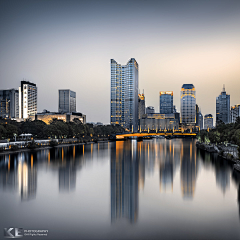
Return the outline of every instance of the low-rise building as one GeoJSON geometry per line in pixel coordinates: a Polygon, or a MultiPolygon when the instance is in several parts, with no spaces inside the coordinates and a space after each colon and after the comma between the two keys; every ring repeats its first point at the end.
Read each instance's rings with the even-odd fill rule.
{"type": "Polygon", "coordinates": [[[46,123],[46,124],[50,124],[50,120],[51,121],[54,119],[62,120],[65,122],[73,122],[74,119],[78,119],[79,120],[84,124],[86,123],[86,115],[83,114],[78,112],[66,113],[53,112],[45,111],[41,112],[43,113],[38,113],[34,116],[31,116],[31,119],[34,120],[40,120],[46,123]]]}
{"type": "Polygon", "coordinates": [[[140,118],[140,131],[145,131],[152,130],[156,131],[161,130],[178,130],[179,128],[179,114],[165,114],[155,113],[153,114],[145,114],[141,120],[140,118]]]}
{"type": "Polygon", "coordinates": [[[213,118],[212,114],[206,114],[204,117],[204,127],[205,129],[212,128],[213,128],[213,118]]]}

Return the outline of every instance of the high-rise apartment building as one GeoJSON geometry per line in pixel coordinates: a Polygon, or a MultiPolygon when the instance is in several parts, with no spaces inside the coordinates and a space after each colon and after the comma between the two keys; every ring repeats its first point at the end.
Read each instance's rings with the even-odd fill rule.
{"type": "Polygon", "coordinates": [[[61,113],[67,113],[76,112],[76,92],[72,91],[68,89],[63,89],[59,90],[59,100],[58,111],[61,113]]]}
{"type": "Polygon", "coordinates": [[[138,129],[138,65],[137,61],[133,58],[131,58],[126,65],[122,65],[117,63],[114,59],[111,59],[111,101],[110,120],[111,124],[118,124],[130,130],[137,131],[138,129]]]}
{"type": "Polygon", "coordinates": [[[222,121],[222,122],[226,123],[224,124],[230,123],[230,95],[226,94],[225,87],[224,85],[223,90],[220,95],[216,98],[216,124],[217,124],[222,121]]]}
{"type": "Polygon", "coordinates": [[[36,84],[32,83],[28,81],[21,81],[21,85],[19,88],[19,118],[23,118],[25,119],[29,117],[31,115],[35,115],[37,112],[37,89],[36,84]]]}
{"type": "Polygon", "coordinates": [[[183,84],[181,91],[181,114],[180,121],[183,125],[188,126],[194,126],[196,123],[196,93],[195,88],[193,84],[183,84]]]}
{"type": "Polygon", "coordinates": [[[141,119],[143,115],[144,113],[145,115],[145,98],[144,94],[138,94],[138,119],[141,119]]]}
{"type": "Polygon", "coordinates": [[[18,112],[19,106],[19,98],[18,100],[19,95],[18,90],[14,89],[11,89],[7,90],[0,90],[0,117],[5,118],[18,118],[19,116],[19,110],[18,112]]]}
{"type": "Polygon", "coordinates": [[[199,125],[201,131],[203,128],[203,116],[200,110],[199,111],[199,115],[198,120],[199,118],[199,125]]]}
{"type": "Polygon", "coordinates": [[[171,91],[161,91],[160,94],[160,113],[163,114],[169,114],[173,113],[173,92],[171,91]]]}
{"type": "Polygon", "coordinates": [[[213,118],[212,114],[206,114],[204,117],[204,127],[205,129],[212,128],[213,128],[213,118]]]}
{"type": "Polygon", "coordinates": [[[236,105],[231,107],[231,123],[235,123],[238,116],[239,118],[240,116],[240,104],[238,104],[236,105]]]}

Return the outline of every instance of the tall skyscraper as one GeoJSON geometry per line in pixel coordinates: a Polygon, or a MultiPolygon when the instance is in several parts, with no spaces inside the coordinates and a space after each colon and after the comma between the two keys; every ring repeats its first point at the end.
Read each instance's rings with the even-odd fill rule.
{"type": "Polygon", "coordinates": [[[222,121],[222,122],[226,123],[224,124],[230,123],[230,95],[226,94],[225,87],[226,86],[223,86],[223,90],[220,95],[216,98],[216,124],[217,124],[222,121]]]}
{"type": "Polygon", "coordinates": [[[145,115],[145,98],[144,94],[138,94],[138,119],[141,119],[143,115],[144,113],[145,115]]]}
{"type": "Polygon", "coordinates": [[[212,128],[213,128],[213,118],[212,114],[206,114],[204,117],[204,127],[205,129],[212,128]]]}
{"type": "Polygon", "coordinates": [[[172,91],[168,91],[168,92],[161,91],[160,94],[160,113],[163,114],[169,114],[173,113],[173,93],[172,91]]]}
{"type": "Polygon", "coordinates": [[[111,59],[111,101],[110,120],[111,124],[118,124],[130,130],[137,131],[138,129],[138,64],[134,58],[131,58],[126,65],[122,65],[117,63],[114,59],[111,59]]]}
{"type": "Polygon", "coordinates": [[[231,107],[231,123],[235,123],[238,116],[239,118],[240,116],[240,104],[238,104],[236,105],[231,107]]]}
{"type": "Polygon", "coordinates": [[[28,81],[21,81],[21,85],[19,88],[19,118],[23,118],[25,119],[29,117],[31,115],[35,115],[37,112],[37,89],[36,84],[32,83],[28,81]]]}
{"type": "Polygon", "coordinates": [[[181,91],[181,116],[180,121],[183,125],[187,126],[194,126],[196,122],[196,97],[195,92],[196,94],[195,88],[193,84],[183,84],[181,91]]]}
{"type": "Polygon", "coordinates": [[[76,112],[76,92],[72,91],[68,89],[61,89],[63,90],[59,90],[59,100],[58,111],[60,112],[67,113],[76,112]]]}
{"type": "Polygon", "coordinates": [[[19,116],[19,95],[18,90],[14,89],[10,89],[8,90],[0,90],[0,117],[7,118],[18,118],[19,116]]]}

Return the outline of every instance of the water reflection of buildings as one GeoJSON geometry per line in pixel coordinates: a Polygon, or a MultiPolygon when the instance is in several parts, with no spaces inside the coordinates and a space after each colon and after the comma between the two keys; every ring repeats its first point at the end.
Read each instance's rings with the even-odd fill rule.
{"type": "Polygon", "coordinates": [[[198,167],[196,155],[196,148],[193,141],[189,139],[190,143],[182,140],[181,151],[181,188],[182,194],[184,198],[189,198],[191,199],[194,195],[196,184],[196,182],[198,167]]]}
{"type": "Polygon", "coordinates": [[[19,191],[22,200],[28,200],[36,198],[37,182],[37,173],[36,166],[32,164],[30,168],[26,162],[19,162],[18,167],[18,177],[19,191]]]}
{"type": "Polygon", "coordinates": [[[20,156],[20,160],[18,159],[16,155],[10,156],[9,154],[7,161],[7,165],[5,165],[1,166],[0,171],[0,186],[3,190],[14,191],[18,191],[20,196],[21,196],[21,200],[28,200],[36,198],[37,184],[37,173],[36,166],[33,162],[33,158],[34,158],[33,154],[30,155],[21,153],[20,156]]]}
{"type": "Polygon", "coordinates": [[[126,141],[122,142],[118,141],[112,145],[111,154],[111,220],[112,222],[118,219],[123,218],[127,218],[131,223],[136,222],[138,215],[138,199],[139,177],[139,162],[137,156],[137,143],[134,139],[134,141],[126,141]]]}
{"type": "Polygon", "coordinates": [[[222,191],[225,195],[226,189],[228,189],[230,186],[230,173],[228,168],[226,167],[228,166],[216,166],[216,181],[217,185],[221,188],[222,191]]]}
{"type": "Polygon", "coordinates": [[[70,191],[75,190],[76,186],[76,170],[75,166],[68,163],[66,166],[61,166],[59,169],[59,191],[70,191]]]}

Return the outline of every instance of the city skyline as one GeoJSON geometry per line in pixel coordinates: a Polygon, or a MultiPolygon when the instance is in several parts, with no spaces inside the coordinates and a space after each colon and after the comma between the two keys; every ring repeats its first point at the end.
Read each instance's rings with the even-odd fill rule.
{"type": "Polygon", "coordinates": [[[156,1],[148,2],[140,1],[136,5],[134,1],[120,3],[107,1],[96,2],[70,1],[51,1],[47,3],[42,1],[21,1],[21,4],[9,1],[1,1],[0,16],[2,37],[0,41],[0,67],[1,89],[17,88],[22,78],[35,83],[38,87],[38,113],[45,109],[55,112],[58,108],[57,101],[51,101],[58,98],[58,89],[71,89],[77,93],[77,111],[86,114],[89,122],[98,122],[109,123],[110,107],[110,59],[114,59],[121,64],[125,64],[130,58],[135,58],[139,65],[139,89],[144,89],[146,106],[152,106],[159,110],[159,91],[173,91],[173,103],[180,112],[180,91],[182,84],[192,83],[195,87],[197,102],[203,115],[212,113],[215,124],[216,100],[224,84],[231,97],[231,106],[239,104],[240,75],[239,71],[240,33],[239,27],[240,17],[240,1],[214,1],[204,2],[194,1],[190,4],[186,1],[173,1],[172,4],[165,1],[156,1]]]}

